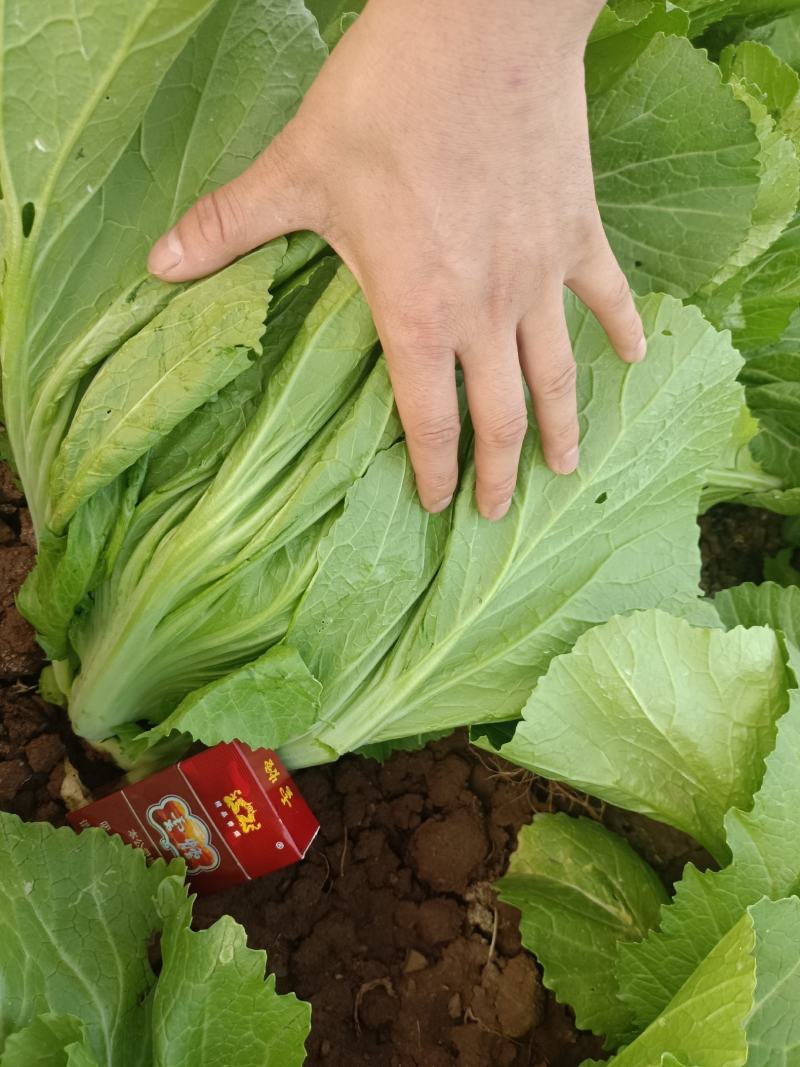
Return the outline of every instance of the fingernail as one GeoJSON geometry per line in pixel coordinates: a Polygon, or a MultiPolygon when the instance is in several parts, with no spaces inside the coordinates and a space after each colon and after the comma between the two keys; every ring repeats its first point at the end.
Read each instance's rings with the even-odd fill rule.
{"type": "Polygon", "coordinates": [[[451,495],[438,501],[427,509],[430,513],[435,514],[442,512],[448,507],[452,501],[452,493],[451,495]]]}
{"type": "Polygon", "coordinates": [[[503,518],[507,513],[511,504],[511,497],[488,509],[485,516],[489,521],[496,521],[503,518]]]}
{"type": "Polygon", "coordinates": [[[563,455],[554,465],[556,472],[563,475],[567,475],[573,473],[577,467],[579,462],[579,448],[575,447],[563,455]]]}
{"type": "Polygon", "coordinates": [[[172,230],[158,241],[151,251],[148,266],[150,272],[156,275],[163,275],[168,273],[176,267],[183,260],[183,246],[176,232],[172,230]]]}
{"type": "Polygon", "coordinates": [[[644,360],[647,352],[647,341],[643,336],[638,344],[633,356],[633,362],[640,362],[644,360]]]}

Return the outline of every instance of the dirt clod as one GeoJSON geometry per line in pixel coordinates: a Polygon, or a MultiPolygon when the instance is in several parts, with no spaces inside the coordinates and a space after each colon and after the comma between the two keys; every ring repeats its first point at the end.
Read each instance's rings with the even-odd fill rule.
{"type": "Polygon", "coordinates": [[[488,844],[482,816],[471,810],[460,807],[442,819],[435,817],[424,821],[412,838],[409,853],[412,867],[420,880],[435,890],[447,892],[464,892],[487,854],[488,844]]]}

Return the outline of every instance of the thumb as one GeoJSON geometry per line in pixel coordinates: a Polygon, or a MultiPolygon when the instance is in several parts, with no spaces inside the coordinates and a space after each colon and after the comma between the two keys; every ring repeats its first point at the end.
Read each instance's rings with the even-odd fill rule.
{"type": "Polygon", "coordinates": [[[290,180],[291,168],[280,136],[237,178],[200,198],[167,233],[161,236],[150,251],[147,266],[151,273],[168,282],[187,281],[213,273],[250,250],[276,237],[297,230],[311,227],[300,204],[299,183],[290,180]]]}

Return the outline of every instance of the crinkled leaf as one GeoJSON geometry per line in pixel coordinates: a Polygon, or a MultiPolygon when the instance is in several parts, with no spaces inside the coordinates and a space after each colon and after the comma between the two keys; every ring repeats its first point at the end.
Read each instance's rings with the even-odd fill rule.
{"type": "MultiPolygon", "coordinates": [[[[660,928],[640,944],[620,947],[618,974],[623,1000],[629,1005],[640,1028],[653,1021],[719,937],[737,923],[745,908],[765,896],[777,899],[796,891],[800,884],[800,841],[794,829],[800,797],[800,776],[796,773],[800,754],[800,695],[795,688],[790,695],[790,710],[779,720],[776,746],[767,759],[763,782],[749,810],[732,809],[725,818],[725,831],[731,862],[720,871],[699,872],[690,864],[676,888],[674,902],[664,909],[660,928]]],[[[797,672],[800,654],[790,650],[792,671],[797,672]]],[[[800,590],[781,590],[800,596],[800,590]]],[[[768,612],[758,616],[769,622],[768,612]]]]}
{"type": "Polygon", "coordinates": [[[278,997],[273,976],[264,981],[265,953],[248,950],[243,929],[226,917],[204,932],[190,931],[192,901],[182,880],[184,867],[181,861],[146,863],[145,853],[95,828],[79,834],[40,823],[24,824],[14,816],[0,813],[0,862],[2,866],[0,921],[0,1046],[2,1067],[155,1067],[215,1067],[224,1062],[260,1067],[273,1061],[301,1067],[311,1010],[292,996],[278,997]],[[151,937],[161,933],[162,965],[157,978],[147,959],[151,937]]]}
{"type": "Polygon", "coordinates": [[[58,660],[68,656],[68,627],[76,610],[86,594],[101,562],[101,557],[116,519],[122,485],[114,483],[92,496],[78,510],[66,533],[59,537],[47,530],[39,541],[36,565],[28,576],[18,596],[18,604],[21,612],[36,629],[39,640],[49,657],[58,660]]]}
{"type": "Polygon", "coordinates": [[[769,628],[725,632],[715,629],[699,629],[657,610],[613,619],[581,636],[571,653],[555,659],[534,690],[512,741],[500,749],[504,758],[628,809],[635,810],[691,834],[719,858],[727,854],[722,820],[732,806],[747,807],[761,780],[764,759],[774,746],[776,718],[786,709],[786,677],[781,647],[769,628]]]}
{"type": "Polygon", "coordinates": [[[778,341],[787,329],[800,303],[800,215],[797,215],[779,239],[766,251],[730,282],[733,291],[722,303],[727,305],[722,314],[711,316],[721,327],[731,329],[735,344],[743,350],[758,349],[778,341]]]}
{"type": "Polygon", "coordinates": [[[722,83],[719,68],[686,39],[658,34],[612,88],[590,101],[590,124],[597,199],[609,239],[635,290],[659,290],[686,297],[704,285],[742,242],[748,230],[759,190],[760,145],[745,105],[735,99],[730,87],[722,83]],[[698,122],[698,99],[704,102],[698,122]]]}
{"type": "Polygon", "coordinates": [[[585,56],[586,80],[587,90],[590,96],[610,89],[645,49],[657,33],[682,36],[689,32],[689,17],[677,8],[668,9],[664,0],[632,0],[630,4],[604,7],[591,35],[585,56]]]}
{"type": "Polygon", "coordinates": [[[520,929],[524,945],[536,955],[544,970],[544,981],[562,1003],[569,1004],[575,1012],[577,1026],[606,1036],[614,1048],[630,1029],[630,1012],[618,997],[613,971],[618,941],[640,940],[658,923],[661,905],[667,903],[667,894],[652,868],[621,838],[591,820],[560,815],[536,815],[531,825],[522,829],[508,872],[497,884],[499,899],[521,910],[520,929]]]}
{"type": "Polygon", "coordinates": [[[726,47],[720,58],[720,66],[726,78],[738,78],[765,103],[775,119],[779,119],[794,103],[800,91],[800,80],[796,72],[787,64],[767,45],[754,41],[745,41],[738,45],[726,47]]]}
{"type": "Polygon", "coordinates": [[[160,860],[148,868],[144,853],[101,831],[88,831],[77,837],[70,829],[55,830],[47,824],[23,824],[14,816],[0,814],[0,854],[3,876],[0,880],[0,984],[4,991],[0,1011],[0,1046],[10,1033],[27,1026],[41,1013],[75,1016],[83,1021],[97,1062],[111,1067],[149,1064],[150,1040],[142,1009],[155,980],[147,958],[147,940],[159,926],[152,899],[163,880],[184,870],[178,861],[168,867],[160,860]]]}
{"type": "Polygon", "coordinates": [[[793,897],[776,901],[762,900],[748,908],[733,928],[711,950],[661,1014],[642,1035],[610,1062],[615,1067],[658,1067],[663,1063],[688,1061],[702,1067],[789,1067],[796,1063],[800,1037],[800,899],[793,897]]]}
{"type": "Polygon", "coordinates": [[[658,5],[655,0],[614,0],[603,7],[600,12],[593,28],[589,39],[591,44],[611,38],[625,33],[633,27],[638,25],[649,16],[658,5]]]}
{"type": "Polygon", "coordinates": [[[266,1067],[271,1064],[300,1067],[305,1059],[304,1043],[310,1028],[311,1007],[291,995],[277,996],[274,974],[263,980],[267,954],[247,948],[245,930],[226,914],[207,930],[191,931],[191,901],[175,882],[165,882],[158,891],[158,908],[164,922],[161,944],[163,964],[153,1001],[154,1067],[206,1067],[235,1062],[238,1067],[266,1067]]]}
{"type": "Polygon", "coordinates": [[[669,1054],[697,1063],[699,1067],[743,1067],[747,1060],[746,1019],[753,1007],[757,978],[754,952],[756,940],[753,919],[747,913],[709,952],[653,1024],[609,1062],[615,1067],[660,1067],[664,1056],[669,1054]]]}
{"type": "Polygon", "coordinates": [[[692,22],[692,35],[698,35],[717,22],[729,20],[735,24],[740,20],[746,20],[754,25],[772,20],[786,13],[797,9],[800,4],[800,0],[680,0],[678,5],[690,14],[692,22]]]}
{"type": "MultiPolygon", "coordinates": [[[[795,145],[781,130],[771,112],[770,103],[779,111],[777,100],[779,89],[773,95],[748,79],[748,74],[754,77],[762,72],[748,69],[741,74],[735,60],[728,79],[736,97],[748,106],[761,147],[759,157],[761,172],[758,192],[752,213],[751,224],[741,243],[716,272],[708,287],[712,290],[723,285],[767,250],[781,235],[794,216],[800,196],[800,163],[795,145]]],[[[795,73],[786,68],[787,74],[797,80],[795,73]]]]}
{"type": "Polygon", "coordinates": [[[78,506],[129,466],[180,421],[241,373],[251,363],[250,349],[260,350],[271,281],[286,249],[282,239],[242,259],[223,272],[197,283],[177,296],[156,318],[116,352],[103,366],[84,395],[54,465],[51,484],[54,500],[50,525],[61,530],[78,506]]]}
{"type": "Polygon", "coordinates": [[[86,1063],[98,1067],[97,1062],[86,1048],[86,1028],[83,1022],[75,1016],[46,1013],[35,1017],[29,1025],[9,1036],[0,1059],[0,1067],[68,1067],[76,1062],[75,1056],[82,1045],[86,1063]]]}
{"type": "Polygon", "coordinates": [[[269,376],[285,353],[314,304],[331,280],[337,267],[337,258],[329,256],[320,264],[305,271],[286,285],[270,304],[266,328],[261,344],[262,354],[251,367],[242,373],[216,396],[181,421],[171,433],[152,448],[143,494],[159,489],[164,491],[176,486],[182,490],[197,483],[217,470],[233,443],[237,439],[257,407],[269,376]]]}
{"type": "Polygon", "coordinates": [[[259,658],[189,694],[167,718],[147,735],[150,742],[165,738],[174,731],[185,733],[207,745],[240,740],[255,748],[276,748],[312,725],[317,715],[322,687],[294,648],[279,646],[271,649],[259,658]]]}
{"type": "Polygon", "coordinates": [[[800,648],[800,589],[782,587],[770,582],[760,584],[744,583],[716,594],[713,604],[723,622],[728,628],[739,627],[769,626],[782,632],[792,644],[800,648]]]}
{"type": "Polygon", "coordinates": [[[767,45],[777,56],[796,70],[800,71],[800,11],[793,13],[762,26],[746,31],[748,36],[767,45]]]}

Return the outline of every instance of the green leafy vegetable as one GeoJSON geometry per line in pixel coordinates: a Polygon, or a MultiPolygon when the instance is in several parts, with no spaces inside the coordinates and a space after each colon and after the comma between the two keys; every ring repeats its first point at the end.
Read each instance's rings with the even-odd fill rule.
{"type": "Polygon", "coordinates": [[[747,808],[762,779],[764,759],[774,747],[776,719],[787,709],[786,678],[782,652],[774,632],[766,627],[748,630],[699,629],[657,610],[616,618],[580,637],[571,653],[556,659],[534,690],[512,740],[499,751],[507,759],[609,801],[660,820],[693,835],[721,860],[727,855],[723,822],[730,807],[747,808]]]}
{"type": "Polygon", "coordinates": [[[0,1066],[5,1067],[39,1064],[69,1067],[185,1067],[192,1063],[208,1067],[233,1059],[247,1067],[260,1067],[271,1061],[301,1067],[311,1010],[292,996],[277,996],[273,976],[264,981],[265,954],[247,949],[244,931],[227,916],[203,932],[190,931],[192,899],[183,883],[183,862],[146,864],[144,853],[96,829],[77,836],[70,830],[20,822],[16,817],[0,813],[0,864],[2,868],[0,922],[0,1066]],[[159,933],[163,965],[157,978],[148,961],[148,942],[159,933]]]}
{"type": "Polygon", "coordinates": [[[759,140],[745,105],[736,100],[729,86],[722,84],[719,69],[685,39],[658,34],[618,81],[589,104],[596,191],[599,207],[612,247],[624,266],[635,290],[656,290],[686,297],[708,282],[746,237],[759,193],[759,140]],[[685,121],[699,95],[709,125],[685,121]]]}
{"type": "MultiPolygon", "coordinates": [[[[763,783],[752,803],[726,813],[725,830],[731,862],[720,871],[699,872],[690,864],[676,888],[674,902],[664,910],[659,931],[650,934],[641,944],[620,948],[619,980],[624,1001],[632,1009],[638,1026],[645,1026],[655,1018],[716,940],[738,921],[744,908],[765,896],[776,899],[795,893],[800,884],[800,848],[794,828],[800,792],[796,770],[800,752],[800,694],[793,688],[789,711],[780,719],[775,749],[768,758],[763,783]]],[[[796,673],[800,662],[800,653],[793,651],[792,667],[796,673]]]]}
{"type": "Polygon", "coordinates": [[[659,1067],[666,1053],[705,1067],[770,1067],[777,1063],[789,1063],[796,1041],[796,1023],[800,997],[800,899],[795,897],[778,901],[763,901],[750,907],[739,921],[707,955],[654,1023],[610,1062],[616,1067],[659,1067]]]}
{"type": "MultiPolygon", "coordinates": [[[[559,480],[545,470],[532,418],[513,512],[499,527],[482,524],[472,503],[474,471],[468,462],[453,511],[432,521],[418,506],[374,326],[356,281],[316,236],[296,233],[193,285],[166,286],[146,275],[148,246],[193,200],[239,173],[286,123],[356,7],[333,0],[178,0],[118,19],[115,4],[98,13],[57,0],[46,18],[26,12],[22,32],[8,12],[0,161],[6,243],[2,356],[9,437],[34,514],[41,555],[19,604],[38,629],[77,732],[131,760],[175,752],[181,737],[277,743],[293,765],[329,759],[342,752],[427,736],[467,722],[500,723],[519,715],[538,677],[587,630],[620,612],[659,606],[696,622],[709,618],[697,595],[698,557],[694,518],[703,485],[706,503],[732,494],[788,511],[800,508],[800,485],[770,462],[758,463],[733,422],[743,407],[735,351],[698,313],[661,294],[641,299],[651,355],[645,366],[626,368],[613,359],[599,327],[571,296],[566,309],[578,359],[584,460],[576,476],[559,480]],[[41,82],[40,110],[63,116],[70,146],[32,154],[40,121],[20,103],[42,53],[57,43],[63,60],[41,82]]],[[[758,40],[738,41],[716,61],[686,36],[711,21],[707,4],[619,0],[600,15],[586,57],[590,123],[599,202],[613,245],[637,287],[694,299],[714,320],[772,344],[792,288],[780,242],[790,241],[798,191],[796,73],[758,40]],[[763,287],[759,275],[776,255],[788,289],[763,287]]],[[[785,11],[785,5],[744,6],[724,1],[714,17],[741,16],[748,34],[785,11]]],[[[752,373],[777,374],[760,348],[752,373]]],[[[760,438],[771,433],[765,404],[760,438]]]]}
{"type": "Polygon", "coordinates": [[[661,905],[667,904],[668,896],[653,870],[619,837],[586,818],[572,819],[564,815],[536,815],[532,825],[523,829],[508,872],[497,886],[500,899],[520,909],[522,942],[536,954],[544,970],[544,982],[560,1000],[573,1006],[578,1027],[606,1035],[612,1048],[630,1031],[630,1011],[619,999],[613,974],[618,943],[641,939],[658,924],[661,905]]]}

